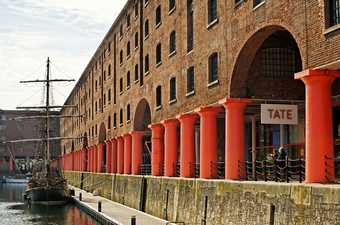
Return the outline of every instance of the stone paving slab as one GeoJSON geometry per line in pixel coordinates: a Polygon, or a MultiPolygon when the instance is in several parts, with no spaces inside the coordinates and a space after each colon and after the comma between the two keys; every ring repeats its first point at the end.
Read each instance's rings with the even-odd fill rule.
{"type": "Polygon", "coordinates": [[[87,207],[97,211],[98,207],[98,202],[101,201],[102,203],[102,214],[107,218],[120,225],[131,225],[131,216],[135,216],[137,221],[136,225],[164,225],[171,224],[166,221],[148,214],[142,212],[137,210],[115,202],[99,196],[94,196],[93,194],[72,186],[70,188],[75,190],[75,194],[74,199],[79,202],[79,193],[82,193],[82,199],[81,203],[87,207]]]}

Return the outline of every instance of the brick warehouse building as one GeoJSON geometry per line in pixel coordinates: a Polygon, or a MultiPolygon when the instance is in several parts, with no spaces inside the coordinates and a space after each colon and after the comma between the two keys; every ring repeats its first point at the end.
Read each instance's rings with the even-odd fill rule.
{"type": "MultiPolygon", "coordinates": [[[[46,120],[40,117],[45,113],[38,111],[16,110],[0,110],[0,176],[11,174],[11,175],[29,172],[32,172],[33,166],[39,156],[42,157],[42,155],[45,150],[44,144],[37,142],[14,143],[10,144],[2,142],[27,139],[38,139],[44,137],[42,136],[46,120]]],[[[59,136],[60,123],[59,118],[52,118],[50,122],[51,130],[50,135],[54,137],[59,136]]],[[[58,158],[60,154],[60,142],[51,142],[51,155],[52,159],[58,158]]],[[[55,116],[59,116],[59,112],[54,111],[50,113],[55,116]]]]}
{"type": "Polygon", "coordinates": [[[340,0],[334,0],[247,0],[202,0],[170,1],[150,0],[129,0],[100,45],[65,103],[78,107],[62,109],[62,115],[85,115],[79,119],[61,119],[61,136],[71,136],[84,137],[78,141],[66,140],[62,142],[64,169],[125,174],[147,174],[151,171],[154,176],[170,176],[213,178],[223,177],[227,179],[281,179],[288,169],[281,170],[277,165],[291,166],[290,177],[298,176],[308,182],[333,182],[338,172],[337,165],[339,129],[340,119],[338,97],[340,93],[340,62],[340,0]],[[274,164],[279,171],[275,178],[270,177],[271,172],[263,163],[277,157],[279,147],[284,149],[287,156],[274,164]],[[273,114],[269,114],[269,122],[263,122],[266,106],[273,114]],[[253,170],[256,164],[260,171],[253,170]],[[297,172],[293,169],[297,167],[301,169],[297,172]]]}

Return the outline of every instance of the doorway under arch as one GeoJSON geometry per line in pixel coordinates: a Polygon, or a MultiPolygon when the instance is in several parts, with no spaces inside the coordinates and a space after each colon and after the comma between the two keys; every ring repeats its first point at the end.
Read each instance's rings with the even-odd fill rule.
{"type": "Polygon", "coordinates": [[[143,146],[142,153],[142,161],[141,174],[147,174],[151,173],[151,131],[148,127],[151,123],[151,109],[149,104],[147,100],[143,98],[137,105],[134,117],[134,123],[133,125],[134,131],[143,131],[144,133],[143,141],[142,146],[143,146]]]}
{"type": "Polygon", "coordinates": [[[106,143],[105,145],[106,137],[106,128],[104,123],[101,123],[99,130],[98,143],[98,144],[102,144],[103,146],[103,151],[102,155],[103,153],[102,159],[103,159],[101,163],[102,163],[101,167],[103,172],[104,171],[106,170],[106,161],[107,163],[106,154],[106,143]]]}
{"type": "Polygon", "coordinates": [[[256,172],[252,168],[258,168],[256,162],[268,161],[269,160],[274,163],[278,156],[280,147],[285,149],[286,155],[292,159],[304,157],[304,109],[305,87],[302,81],[294,79],[295,73],[300,72],[303,66],[301,54],[298,43],[292,34],[286,29],[280,26],[269,26],[259,30],[253,35],[249,39],[241,50],[236,60],[231,79],[229,96],[232,98],[244,98],[253,99],[253,103],[246,109],[245,139],[246,145],[245,150],[247,164],[244,166],[251,165],[251,171],[254,179],[256,172]],[[297,125],[277,124],[269,124],[261,120],[261,108],[262,104],[274,104],[297,105],[299,118],[297,125]]]}

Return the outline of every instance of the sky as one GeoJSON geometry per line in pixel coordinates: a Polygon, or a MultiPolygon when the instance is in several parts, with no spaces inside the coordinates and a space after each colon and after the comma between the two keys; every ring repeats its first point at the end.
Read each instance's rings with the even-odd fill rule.
{"type": "MultiPolygon", "coordinates": [[[[51,60],[51,70],[52,78],[65,78],[78,80],[89,61],[123,7],[127,0],[4,0],[0,0],[0,109],[14,109],[18,106],[37,106],[43,104],[44,89],[42,84],[19,84],[21,80],[43,79],[46,75],[46,61],[49,56],[51,60]]],[[[70,93],[76,82],[70,83],[55,83],[52,87],[54,104],[62,105],[70,93]]]]}

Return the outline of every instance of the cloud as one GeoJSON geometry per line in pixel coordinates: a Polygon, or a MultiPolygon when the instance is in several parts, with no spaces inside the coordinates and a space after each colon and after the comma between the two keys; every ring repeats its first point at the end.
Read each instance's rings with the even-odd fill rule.
{"type": "MultiPolygon", "coordinates": [[[[55,71],[55,75],[66,75],[78,79],[94,52],[123,6],[127,0],[100,0],[100,4],[96,1],[72,0],[0,0],[0,20],[2,21],[0,31],[0,108],[13,108],[32,95],[36,92],[38,96],[34,96],[22,104],[31,105],[35,105],[40,102],[39,92],[42,92],[40,87],[35,91],[35,85],[23,86],[18,83],[20,79],[34,79],[44,77],[44,66],[47,56],[50,56],[52,60],[58,67],[60,71],[55,71]]],[[[62,104],[74,84],[66,86],[56,85],[57,92],[54,95],[58,104],[62,104]]]]}

